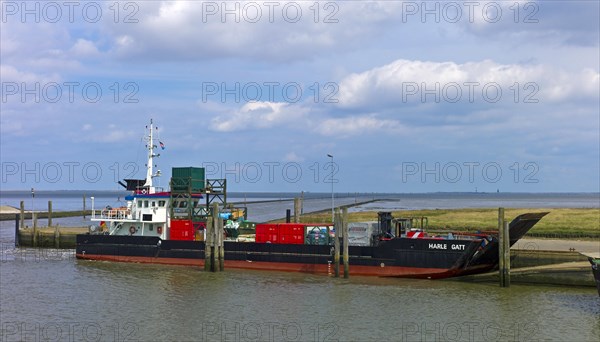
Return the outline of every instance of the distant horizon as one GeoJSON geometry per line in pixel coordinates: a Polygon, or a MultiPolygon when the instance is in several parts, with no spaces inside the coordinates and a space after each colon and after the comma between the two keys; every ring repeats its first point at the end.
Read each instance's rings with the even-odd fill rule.
{"type": "MultiPolygon", "coordinates": [[[[334,191],[334,194],[353,194],[364,195],[379,194],[383,195],[388,194],[434,194],[438,193],[445,194],[474,194],[483,193],[487,194],[491,193],[496,194],[579,194],[596,194],[600,195],[600,191],[591,191],[587,192],[575,191],[556,191],[540,192],[498,191],[440,191],[418,192],[367,192],[345,191],[334,191]]],[[[227,194],[275,194],[303,193],[331,195],[331,192],[313,191],[305,191],[301,190],[299,191],[231,191],[227,194]]],[[[35,193],[68,192],[104,192],[108,193],[131,192],[127,190],[107,190],[85,189],[72,189],[50,190],[39,190],[35,189],[35,193]]],[[[5,193],[30,193],[32,189],[20,190],[10,189],[12,190],[0,190],[0,194],[5,193]]]]}

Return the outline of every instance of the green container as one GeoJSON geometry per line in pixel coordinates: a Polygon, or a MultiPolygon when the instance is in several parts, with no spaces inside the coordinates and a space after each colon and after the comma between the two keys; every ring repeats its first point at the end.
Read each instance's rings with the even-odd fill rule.
{"type": "Polygon", "coordinates": [[[171,187],[171,191],[182,192],[202,192],[205,188],[205,168],[189,167],[173,167],[172,170],[171,187]]]}
{"type": "Polygon", "coordinates": [[[191,178],[195,180],[204,180],[205,178],[205,168],[193,167],[173,167],[172,170],[172,177],[175,178],[191,178]]]}

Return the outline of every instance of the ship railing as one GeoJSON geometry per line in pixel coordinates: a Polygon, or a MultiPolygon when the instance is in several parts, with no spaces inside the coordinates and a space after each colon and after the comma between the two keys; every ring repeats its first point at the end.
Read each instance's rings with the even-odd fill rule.
{"type": "Polygon", "coordinates": [[[102,219],[110,220],[121,219],[131,219],[132,215],[131,214],[131,210],[127,208],[106,208],[102,210],[100,217],[102,219]]]}
{"type": "Polygon", "coordinates": [[[138,186],[135,191],[136,194],[146,195],[147,194],[151,194],[160,193],[165,191],[165,188],[163,187],[152,187],[151,190],[147,187],[145,186],[138,186]]]}

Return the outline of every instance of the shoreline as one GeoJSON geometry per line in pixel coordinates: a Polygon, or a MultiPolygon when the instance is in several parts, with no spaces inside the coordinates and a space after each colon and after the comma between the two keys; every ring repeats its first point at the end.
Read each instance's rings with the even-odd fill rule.
{"type": "MultiPolygon", "coordinates": [[[[507,208],[505,216],[507,220],[526,212],[532,212],[549,211],[548,215],[543,219],[526,235],[530,238],[570,240],[585,240],[600,241],[600,230],[598,226],[600,219],[600,208],[507,208]]],[[[461,209],[436,209],[414,210],[390,210],[395,218],[404,217],[427,218],[426,230],[432,233],[460,232],[491,231],[497,230],[497,208],[465,208],[461,209]]],[[[331,210],[328,208],[305,213],[300,216],[300,222],[329,222],[331,210]]],[[[354,212],[348,212],[350,222],[377,221],[377,210],[365,210],[354,212]]],[[[91,216],[92,210],[78,210],[74,211],[52,211],[52,218],[78,217],[91,216]]],[[[0,209],[0,221],[14,221],[19,209],[3,206],[0,209]]],[[[350,208],[379,201],[380,200],[368,200],[343,206],[339,208],[350,208]]],[[[35,214],[40,219],[48,218],[47,212],[40,211],[35,214]]],[[[286,217],[281,217],[265,222],[284,222],[286,217]]],[[[31,219],[31,212],[26,211],[24,220],[31,219]]],[[[264,203],[262,200],[253,203],[264,203]]]]}
{"type": "MultiPolygon", "coordinates": [[[[462,209],[434,209],[412,210],[367,210],[348,213],[349,221],[355,222],[378,221],[377,211],[391,211],[394,218],[427,218],[425,230],[432,233],[491,231],[497,231],[497,216],[498,208],[464,208],[462,209]]],[[[505,208],[505,219],[511,220],[520,214],[531,212],[549,212],[526,236],[532,238],[571,240],[582,239],[600,241],[600,230],[598,226],[600,219],[600,208],[505,208]]],[[[299,222],[310,222],[329,221],[330,209],[302,214],[299,222]]],[[[283,218],[271,222],[284,222],[283,218]]]]}

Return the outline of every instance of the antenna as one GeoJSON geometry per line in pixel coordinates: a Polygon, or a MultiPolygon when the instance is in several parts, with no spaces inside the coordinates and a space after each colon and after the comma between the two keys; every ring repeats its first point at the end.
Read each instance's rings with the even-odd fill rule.
{"type": "Polygon", "coordinates": [[[153,160],[154,157],[159,157],[159,154],[154,154],[154,149],[158,147],[154,143],[153,131],[154,131],[153,121],[151,118],[150,123],[150,127],[146,126],[148,129],[147,143],[146,146],[148,150],[148,160],[146,164],[146,170],[147,168],[146,176],[146,180],[144,184],[145,187],[148,187],[149,193],[155,193],[155,189],[153,185],[153,178],[160,176],[160,172],[154,173],[153,170],[154,165],[153,160]]]}

